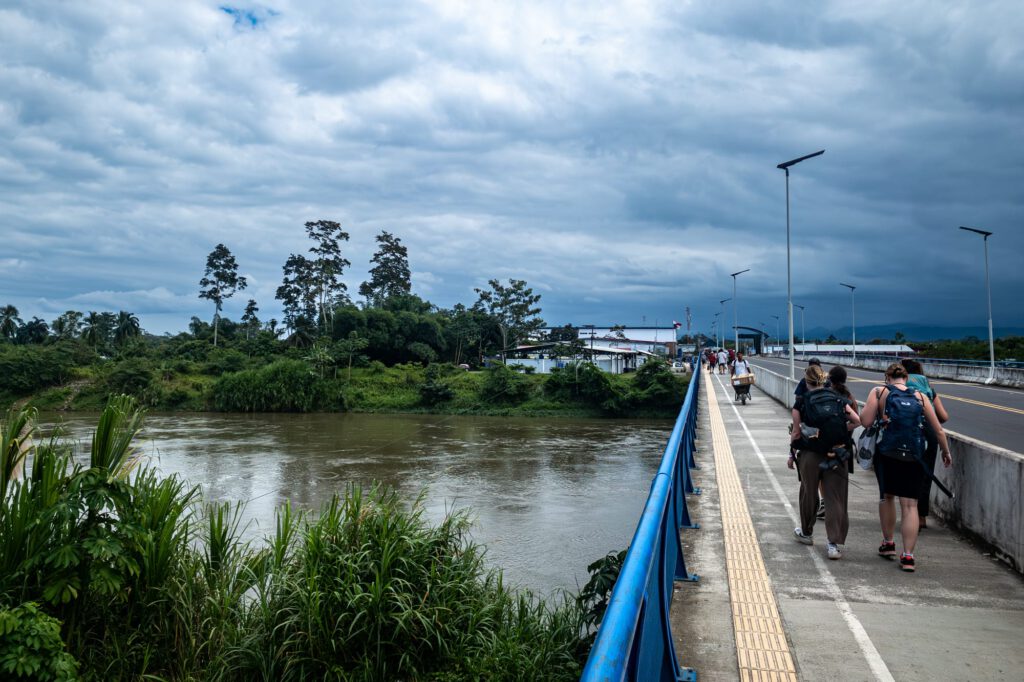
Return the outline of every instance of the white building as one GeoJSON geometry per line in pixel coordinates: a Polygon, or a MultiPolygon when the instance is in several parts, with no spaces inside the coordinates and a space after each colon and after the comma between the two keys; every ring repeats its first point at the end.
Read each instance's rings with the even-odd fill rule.
{"type": "MultiPolygon", "coordinates": [[[[673,326],[651,327],[635,327],[619,326],[615,327],[577,326],[578,337],[584,344],[586,348],[635,351],[674,357],[676,352],[678,329],[673,326]]],[[[545,334],[562,329],[558,327],[549,327],[540,331],[545,334]]]]}

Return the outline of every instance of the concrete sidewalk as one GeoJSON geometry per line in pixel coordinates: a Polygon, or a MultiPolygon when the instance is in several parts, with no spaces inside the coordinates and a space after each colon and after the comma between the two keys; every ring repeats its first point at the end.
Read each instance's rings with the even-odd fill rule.
{"type": "MultiPolygon", "coordinates": [[[[752,401],[744,406],[732,403],[732,391],[722,377],[705,375],[719,408],[798,674],[801,680],[1024,680],[1024,579],[933,520],[921,534],[916,551],[917,573],[902,573],[895,562],[877,557],[880,534],[877,513],[877,488],[873,472],[857,470],[851,478],[849,507],[851,526],[843,560],[826,560],[823,522],[816,524],[814,547],[797,543],[791,534],[798,522],[796,473],[786,468],[789,412],[755,388],[752,401]]],[[[695,482],[704,492],[688,498],[690,514],[702,528],[682,532],[687,569],[700,575],[700,583],[677,583],[672,610],[672,625],[681,665],[696,669],[699,680],[739,680],[715,467],[711,451],[706,392],[702,392],[701,428],[695,482]]]]}

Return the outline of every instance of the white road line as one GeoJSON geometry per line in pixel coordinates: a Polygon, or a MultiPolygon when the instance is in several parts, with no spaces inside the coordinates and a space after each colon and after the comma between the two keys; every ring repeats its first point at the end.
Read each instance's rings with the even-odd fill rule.
{"type": "MultiPolygon", "coordinates": [[[[894,678],[863,626],[850,607],[835,579],[827,568],[824,559],[808,546],[808,551],[819,573],[822,582],[855,639],[875,677],[880,682],[895,682],[894,678]]],[[[716,376],[717,381],[725,397],[725,401],[730,405],[754,450],[776,493],[794,524],[799,524],[799,515],[788,499],[780,483],[768,463],[766,458],[753,437],[738,409],[729,396],[727,389],[720,379],[716,376]]]]}

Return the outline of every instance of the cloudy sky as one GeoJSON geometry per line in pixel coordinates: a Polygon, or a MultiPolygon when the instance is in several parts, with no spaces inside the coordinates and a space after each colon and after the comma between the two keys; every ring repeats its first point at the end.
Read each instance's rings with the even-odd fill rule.
{"type": "Polygon", "coordinates": [[[49,320],[65,310],[133,310],[151,333],[182,331],[192,315],[211,318],[212,304],[196,298],[206,256],[219,241],[231,248],[251,286],[226,304],[226,314],[236,318],[250,295],[258,301],[263,319],[280,314],[274,295],[287,254],[306,250],[305,220],[336,219],[351,233],[346,279],[353,294],[366,276],[377,233],[386,228],[408,245],[416,293],[443,307],[475,301],[474,288],[493,278],[523,278],[540,293],[547,322],[641,325],[683,320],[688,305],[696,328],[707,330],[722,298],[732,297],[732,271],[751,268],[739,278],[740,323],[774,325],[773,315],[786,315],[785,183],[777,163],[824,148],[827,153],[792,169],[793,300],[807,305],[807,325],[845,325],[851,300],[839,281],[857,284],[857,324],[914,323],[985,324],[983,242],[957,225],[989,229],[995,326],[1024,325],[1024,4],[1018,0],[958,2],[534,2],[357,2],[276,0],[267,4],[34,0],[0,3],[0,301],[49,320]]]}

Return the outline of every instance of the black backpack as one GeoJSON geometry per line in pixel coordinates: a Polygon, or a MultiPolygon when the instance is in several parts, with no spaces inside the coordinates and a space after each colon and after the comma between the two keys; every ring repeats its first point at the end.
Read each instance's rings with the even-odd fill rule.
{"type": "Polygon", "coordinates": [[[817,453],[826,453],[850,440],[845,409],[849,402],[829,387],[810,391],[803,395],[803,407],[801,411],[801,422],[817,429],[817,434],[809,437],[805,435],[803,439],[804,447],[817,453]]]}

